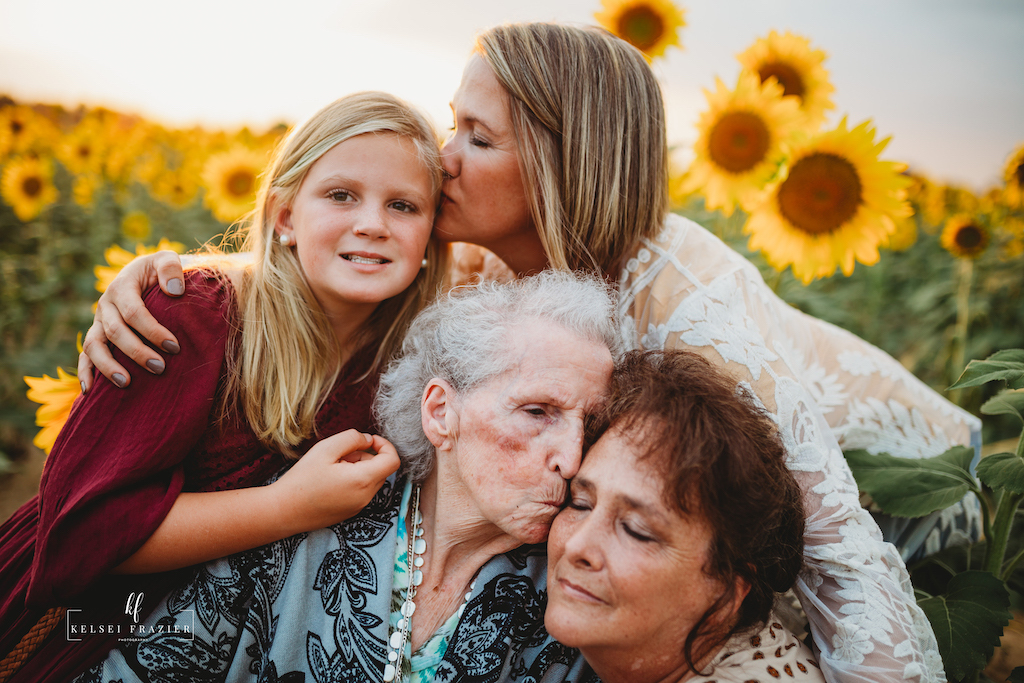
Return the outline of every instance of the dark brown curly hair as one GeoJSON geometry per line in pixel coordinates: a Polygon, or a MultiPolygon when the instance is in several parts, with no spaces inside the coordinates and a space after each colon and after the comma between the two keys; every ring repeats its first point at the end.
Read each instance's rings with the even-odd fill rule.
{"type": "Polygon", "coordinates": [[[663,476],[665,503],[683,515],[704,517],[712,536],[704,574],[721,582],[726,590],[698,621],[684,643],[683,652],[691,668],[738,632],[766,622],[776,593],[791,589],[802,566],[804,519],[801,490],[785,463],[785,452],[774,424],[743,389],[699,355],[684,351],[636,351],[626,354],[613,373],[608,403],[587,425],[587,447],[610,429],[633,436],[648,448],[640,456],[651,460],[663,476]],[[736,615],[720,613],[735,600],[738,578],[750,587],[736,615]]]}

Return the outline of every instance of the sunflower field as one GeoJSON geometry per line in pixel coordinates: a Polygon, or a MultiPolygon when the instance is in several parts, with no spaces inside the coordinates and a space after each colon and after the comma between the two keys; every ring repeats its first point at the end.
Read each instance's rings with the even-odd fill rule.
{"type": "Polygon", "coordinates": [[[212,239],[253,207],[258,177],[273,147],[287,129],[283,125],[257,134],[249,131],[173,130],[135,116],[102,109],[81,108],[71,111],[55,106],[21,103],[0,96],[0,350],[0,472],[23,453],[33,439],[47,451],[79,391],[73,368],[76,364],[76,339],[91,323],[93,304],[117,271],[137,255],[161,249],[192,250],[212,239]]]}

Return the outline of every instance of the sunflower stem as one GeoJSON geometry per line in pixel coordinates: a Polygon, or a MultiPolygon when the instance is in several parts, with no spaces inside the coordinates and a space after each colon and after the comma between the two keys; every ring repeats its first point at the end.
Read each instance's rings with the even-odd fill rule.
{"type": "MultiPolygon", "coordinates": [[[[970,294],[973,277],[973,259],[963,257],[960,261],[960,278],[956,302],[957,318],[955,332],[953,367],[953,379],[955,379],[965,367],[969,325],[969,314],[970,294]]],[[[963,388],[953,389],[949,398],[955,403],[960,405],[962,396],[963,388]]]]}

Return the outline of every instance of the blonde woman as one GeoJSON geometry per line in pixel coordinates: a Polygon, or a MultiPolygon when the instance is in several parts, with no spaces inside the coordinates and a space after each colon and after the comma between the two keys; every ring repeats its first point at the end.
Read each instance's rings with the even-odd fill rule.
{"type": "MultiPolygon", "coordinates": [[[[667,212],[667,156],[664,109],[658,85],[642,54],[602,30],[552,24],[510,24],[482,32],[452,101],[456,126],[442,153],[447,176],[435,234],[443,240],[472,242],[493,251],[517,276],[550,268],[592,269],[617,283],[624,341],[633,348],[693,350],[752,391],[780,428],[790,465],[802,487],[807,518],[805,569],[796,585],[825,669],[833,679],[941,681],[942,665],[930,625],[916,605],[901,555],[882,539],[877,523],[860,507],[856,487],[839,448],[869,448],[912,458],[936,454],[953,444],[973,444],[981,424],[925,386],[887,355],[854,336],[788,307],[768,289],[755,268],[700,226],[667,212]]],[[[144,286],[181,280],[176,256],[165,254],[135,261],[101,299],[97,322],[87,337],[87,352],[103,375],[128,377],[124,365],[111,359],[104,343],[108,337],[141,366],[158,355],[130,334],[117,309],[128,312],[129,324],[156,345],[175,337],[146,316],[136,294],[144,286]]],[[[959,508],[971,529],[981,526],[976,504],[959,508]]],[[[922,539],[942,533],[937,515],[918,530],[922,539]]],[[[82,355],[79,376],[88,376],[90,360],[82,355]]]]}
{"type": "Polygon", "coordinates": [[[127,611],[137,623],[172,577],[165,573],[341,521],[361,510],[400,464],[394,448],[370,431],[370,405],[379,370],[399,345],[409,322],[435,292],[443,269],[442,248],[429,238],[442,178],[435,132],[422,115],[390,94],[365,93],[341,98],[289,134],[270,166],[242,249],[254,255],[253,265],[228,277],[206,267],[185,273],[186,296],[169,300],[154,290],[145,299],[160,322],[177,333],[165,375],[140,378],[129,393],[103,381],[77,402],[47,461],[39,494],[0,529],[0,585],[4,585],[0,659],[21,660],[38,630],[23,638],[37,624],[57,626],[57,605],[75,609],[14,680],[61,679],[111,646],[106,637],[64,638],[79,625],[121,623],[127,611]],[[286,464],[306,454],[273,484],[260,486],[286,464]]]}

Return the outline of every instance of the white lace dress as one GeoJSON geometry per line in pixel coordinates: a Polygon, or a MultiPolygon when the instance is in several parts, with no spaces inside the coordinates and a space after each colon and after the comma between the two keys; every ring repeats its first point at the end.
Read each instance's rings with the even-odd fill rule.
{"type": "MultiPolygon", "coordinates": [[[[620,278],[620,305],[624,320],[623,336],[633,345],[645,348],[686,348],[702,355],[752,391],[778,425],[787,448],[789,464],[804,489],[808,520],[804,570],[796,589],[810,622],[824,672],[829,681],[945,681],[933,630],[916,604],[903,560],[892,545],[883,541],[877,524],[861,506],[856,485],[840,449],[864,448],[906,457],[934,456],[954,444],[970,445],[980,432],[980,421],[933,392],[888,355],[851,334],[789,307],[766,286],[757,268],[699,225],[671,214],[660,235],[641,244],[627,262],[620,278]]],[[[968,502],[959,511],[977,517],[976,509],[968,502]]]]}

